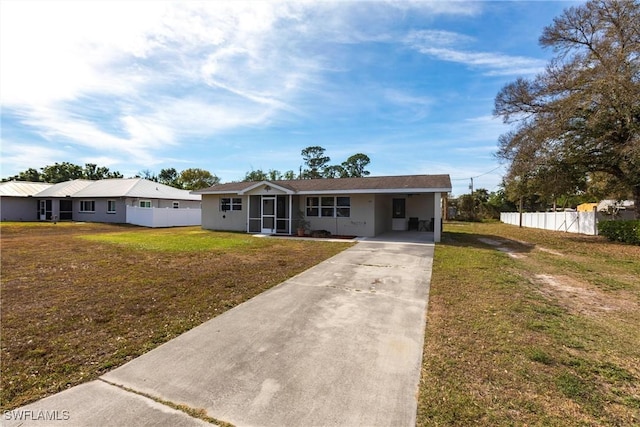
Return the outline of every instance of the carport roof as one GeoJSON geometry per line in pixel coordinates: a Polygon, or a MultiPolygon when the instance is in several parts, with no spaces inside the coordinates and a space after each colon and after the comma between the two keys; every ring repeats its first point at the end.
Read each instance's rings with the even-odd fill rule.
{"type": "Polygon", "coordinates": [[[243,194],[249,190],[264,185],[269,185],[279,188],[287,193],[293,194],[366,193],[418,193],[451,192],[451,181],[448,174],[441,175],[413,175],[325,179],[279,180],[257,182],[253,181],[219,184],[202,190],[194,191],[193,194],[228,194],[232,193],[243,194]]]}

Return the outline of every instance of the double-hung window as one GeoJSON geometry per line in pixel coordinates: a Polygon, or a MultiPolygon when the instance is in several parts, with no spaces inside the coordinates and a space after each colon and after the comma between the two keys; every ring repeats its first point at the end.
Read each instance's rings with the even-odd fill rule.
{"type": "Polygon", "coordinates": [[[313,217],[350,217],[350,197],[345,197],[324,196],[320,197],[306,197],[306,216],[313,217]]]}
{"type": "Polygon", "coordinates": [[[220,210],[223,211],[241,211],[242,209],[242,198],[221,198],[220,201],[220,210]]]}
{"type": "Polygon", "coordinates": [[[335,215],[335,197],[321,197],[321,215],[319,216],[326,217],[334,217],[335,215]]]}
{"type": "Polygon", "coordinates": [[[80,201],[80,212],[95,212],[95,201],[91,200],[84,200],[80,201]]]}
{"type": "Polygon", "coordinates": [[[306,216],[312,216],[316,217],[319,216],[319,197],[307,197],[306,200],[306,216]]]}
{"type": "Polygon", "coordinates": [[[116,213],[116,201],[114,200],[108,200],[107,203],[107,213],[112,214],[116,213]]]}
{"type": "Polygon", "coordinates": [[[350,197],[336,197],[336,216],[339,217],[350,217],[350,197]]]}
{"type": "Polygon", "coordinates": [[[173,204],[172,205],[173,209],[179,209],[180,206],[179,201],[175,201],[171,203],[173,204]]]}

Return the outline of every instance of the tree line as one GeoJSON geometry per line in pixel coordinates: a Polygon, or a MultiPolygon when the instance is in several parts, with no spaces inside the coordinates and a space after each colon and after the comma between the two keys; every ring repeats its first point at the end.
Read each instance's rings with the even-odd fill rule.
{"type": "Polygon", "coordinates": [[[246,173],[243,181],[283,180],[304,179],[338,178],[361,177],[371,175],[366,169],[370,162],[370,158],[366,155],[362,153],[358,153],[351,156],[339,164],[330,164],[331,158],[325,154],[326,150],[320,146],[311,146],[302,150],[301,154],[305,168],[300,168],[298,175],[292,170],[283,172],[271,169],[266,172],[260,169],[251,171],[246,173]]]}
{"type": "Polygon", "coordinates": [[[57,183],[77,179],[98,180],[102,179],[119,178],[123,178],[123,175],[117,171],[111,171],[106,167],[100,167],[95,164],[88,163],[83,166],[78,165],[67,162],[57,163],[46,166],[39,169],[31,168],[21,172],[14,176],[2,179],[2,182],[11,181],[19,181],[57,183]]]}
{"type": "MultiPolygon", "coordinates": [[[[298,176],[292,171],[282,172],[271,169],[267,172],[258,169],[245,173],[244,181],[281,180],[327,178],[358,177],[366,176],[370,174],[365,168],[370,162],[369,156],[359,153],[351,156],[345,161],[338,165],[330,165],[331,158],[326,156],[324,148],[317,146],[304,148],[301,152],[306,169],[301,168],[298,176]]],[[[98,180],[124,177],[119,171],[111,171],[106,167],[100,167],[95,164],[89,163],[82,166],[67,162],[57,163],[37,169],[30,168],[11,177],[2,179],[2,181],[22,181],[56,183],[77,179],[98,180]]],[[[148,169],[139,172],[135,176],[177,188],[188,190],[203,189],[217,184],[221,181],[217,176],[206,170],[198,168],[189,168],[179,172],[174,168],[165,168],[157,174],[148,169]]]]}

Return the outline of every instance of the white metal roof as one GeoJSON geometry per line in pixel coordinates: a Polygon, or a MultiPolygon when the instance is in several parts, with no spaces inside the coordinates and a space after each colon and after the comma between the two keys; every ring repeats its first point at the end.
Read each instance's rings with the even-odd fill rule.
{"type": "Polygon", "coordinates": [[[187,190],[183,190],[141,178],[130,178],[126,179],[108,179],[92,181],[91,185],[85,187],[73,194],[73,197],[81,197],[85,198],[90,197],[123,197],[180,200],[192,200],[197,201],[201,200],[201,195],[192,194],[187,190]]]}
{"type": "Polygon", "coordinates": [[[82,189],[92,184],[94,181],[77,179],[77,180],[67,181],[51,185],[50,187],[34,195],[35,196],[40,198],[45,197],[70,197],[82,189]]]}
{"type": "Polygon", "coordinates": [[[37,182],[13,181],[7,181],[9,182],[0,183],[0,196],[21,197],[28,197],[38,193],[52,186],[52,184],[37,182]]]}
{"type": "Polygon", "coordinates": [[[38,198],[55,197],[64,197],[85,198],[124,197],[158,199],[183,200],[190,200],[197,201],[201,200],[201,196],[192,194],[187,190],[183,190],[147,180],[142,178],[129,178],[125,179],[107,179],[94,181],[86,180],[74,180],[51,185],[47,188],[33,195],[38,198]]]}

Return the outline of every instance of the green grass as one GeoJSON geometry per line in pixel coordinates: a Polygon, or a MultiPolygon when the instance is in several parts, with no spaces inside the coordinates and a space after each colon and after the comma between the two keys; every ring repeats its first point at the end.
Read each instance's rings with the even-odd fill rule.
{"type": "Polygon", "coordinates": [[[0,317],[2,375],[0,379],[0,407],[4,410],[15,408],[97,377],[299,273],[352,245],[352,243],[258,238],[238,233],[221,233],[202,230],[198,227],[151,229],[117,225],[72,223],[2,223],[1,236],[2,256],[0,290],[2,298],[0,317]]]}
{"type": "Polygon", "coordinates": [[[161,229],[157,230],[139,230],[123,232],[92,234],[79,236],[80,239],[88,241],[123,245],[142,250],[178,252],[220,251],[242,249],[258,249],[268,246],[264,239],[259,239],[243,233],[235,233],[213,232],[199,229],[195,230],[191,229],[178,233],[171,229],[161,229]]]}
{"type": "Polygon", "coordinates": [[[446,225],[442,243],[436,246],[430,295],[418,408],[417,424],[423,426],[511,425],[566,426],[599,425],[635,425],[640,423],[638,404],[640,397],[640,336],[638,329],[640,318],[640,248],[614,244],[600,238],[524,229],[500,224],[476,224],[454,223],[446,225]],[[522,257],[515,259],[478,239],[499,240],[522,257]],[[542,282],[535,277],[542,274],[555,279],[552,283],[542,282]],[[554,250],[563,255],[553,255],[539,248],[554,250]]]}

